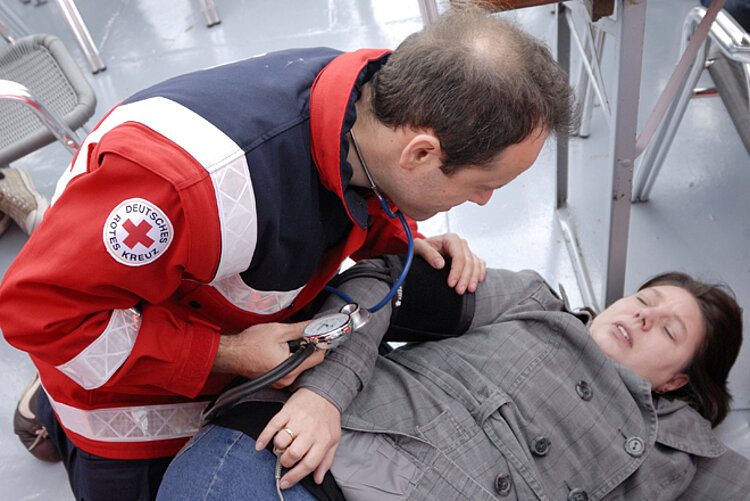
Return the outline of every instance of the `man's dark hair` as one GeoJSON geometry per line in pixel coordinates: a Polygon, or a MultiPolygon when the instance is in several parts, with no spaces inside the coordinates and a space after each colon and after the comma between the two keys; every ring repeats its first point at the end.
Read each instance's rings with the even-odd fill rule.
{"type": "Polygon", "coordinates": [[[727,379],[731,368],[739,353],[742,341],[742,309],[737,303],[731,289],[722,284],[705,283],[694,279],[685,273],[671,272],[656,276],[642,285],[640,289],[662,285],[671,285],[685,289],[696,299],[701,310],[705,332],[704,337],[684,371],[689,377],[689,382],[684,386],[666,394],[669,396],[684,399],[715,427],[726,417],[730,407],[731,397],[727,385],[727,379]]]}
{"type": "Polygon", "coordinates": [[[566,76],[543,43],[482,8],[465,6],[453,9],[423,30],[409,36],[401,43],[381,70],[372,79],[372,106],[374,117],[387,126],[431,129],[440,141],[444,154],[443,171],[449,175],[459,166],[469,165],[484,166],[508,146],[522,142],[537,130],[542,129],[560,136],[568,133],[574,128],[576,117],[573,94],[566,76]]]}

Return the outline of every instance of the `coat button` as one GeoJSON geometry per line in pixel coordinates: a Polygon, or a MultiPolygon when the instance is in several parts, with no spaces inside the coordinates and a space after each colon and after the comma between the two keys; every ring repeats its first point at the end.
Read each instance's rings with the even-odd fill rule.
{"type": "Polygon", "coordinates": [[[645,449],[645,445],[643,440],[639,437],[629,437],[625,442],[625,449],[628,454],[634,457],[640,457],[644,453],[645,449]]]}
{"type": "Polygon", "coordinates": [[[581,380],[576,385],[576,391],[580,398],[586,401],[590,401],[593,397],[593,391],[587,381],[581,380]]]}
{"type": "Polygon", "coordinates": [[[539,456],[545,456],[549,451],[551,445],[551,441],[546,437],[544,436],[540,436],[533,439],[531,452],[539,456]]]}
{"type": "Polygon", "coordinates": [[[587,501],[588,497],[587,493],[581,488],[575,488],[570,491],[567,497],[567,501],[587,501]]]}
{"type": "Polygon", "coordinates": [[[505,473],[500,473],[497,477],[495,481],[495,490],[499,495],[504,497],[509,495],[511,491],[512,487],[512,481],[509,474],[505,473]]]}
{"type": "Polygon", "coordinates": [[[201,305],[199,302],[192,300],[190,301],[189,302],[189,306],[192,308],[197,309],[201,307],[201,305]]]}

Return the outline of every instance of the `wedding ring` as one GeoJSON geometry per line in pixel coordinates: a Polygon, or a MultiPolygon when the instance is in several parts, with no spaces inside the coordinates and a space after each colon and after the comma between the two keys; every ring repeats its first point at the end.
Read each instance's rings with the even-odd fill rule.
{"type": "Polygon", "coordinates": [[[286,427],[281,430],[287,433],[288,433],[291,438],[292,442],[295,438],[295,434],[288,428],[286,427]]]}

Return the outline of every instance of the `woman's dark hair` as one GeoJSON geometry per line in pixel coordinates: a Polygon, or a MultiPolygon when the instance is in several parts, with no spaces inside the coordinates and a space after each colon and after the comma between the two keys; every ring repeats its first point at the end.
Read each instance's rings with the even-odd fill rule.
{"type": "Polygon", "coordinates": [[[702,314],[705,332],[703,339],[684,371],[689,377],[689,382],[684,386],[665,395],[685,400],[715,427],[725,418],[729,410],[731,398],[727,385],[727,380],[730,370],[738,355],[742,342],[742,309],[737,303],[733,293],[727,285],[705,283],[694,279],[686,274],[678,272],[670,272],[653,277],[641,286],[639,290],[660,285],[672,285],[684,289],[696,298],[702,314]]]}
{"type": "Polygon", "coordinates": [[[573,96],[567,77],[543,43],[501,19],[490,15],[484,8],[458,5],[422,31],[412,34],[402,42],[372,79],[372,111],[377,120],[390,127],[429,128],[440,141],[444,153],[443,172],[449,176],[457,167],[469,165],[484,166],[508,146],[522,142],[538,129],[563,136],[574,129],[577,118],[573,96]]]}

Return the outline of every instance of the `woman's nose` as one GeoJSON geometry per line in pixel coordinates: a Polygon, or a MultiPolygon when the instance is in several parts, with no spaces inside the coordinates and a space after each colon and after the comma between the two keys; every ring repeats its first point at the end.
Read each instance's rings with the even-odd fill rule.
{"type": "Polygon", "coordinates": [[[650,329],[652,324],[651,319],[651,313],[648,308],[644,308],[636,313],[635,318],[640,322],[642,330],[646,331],[650,329]]]}

